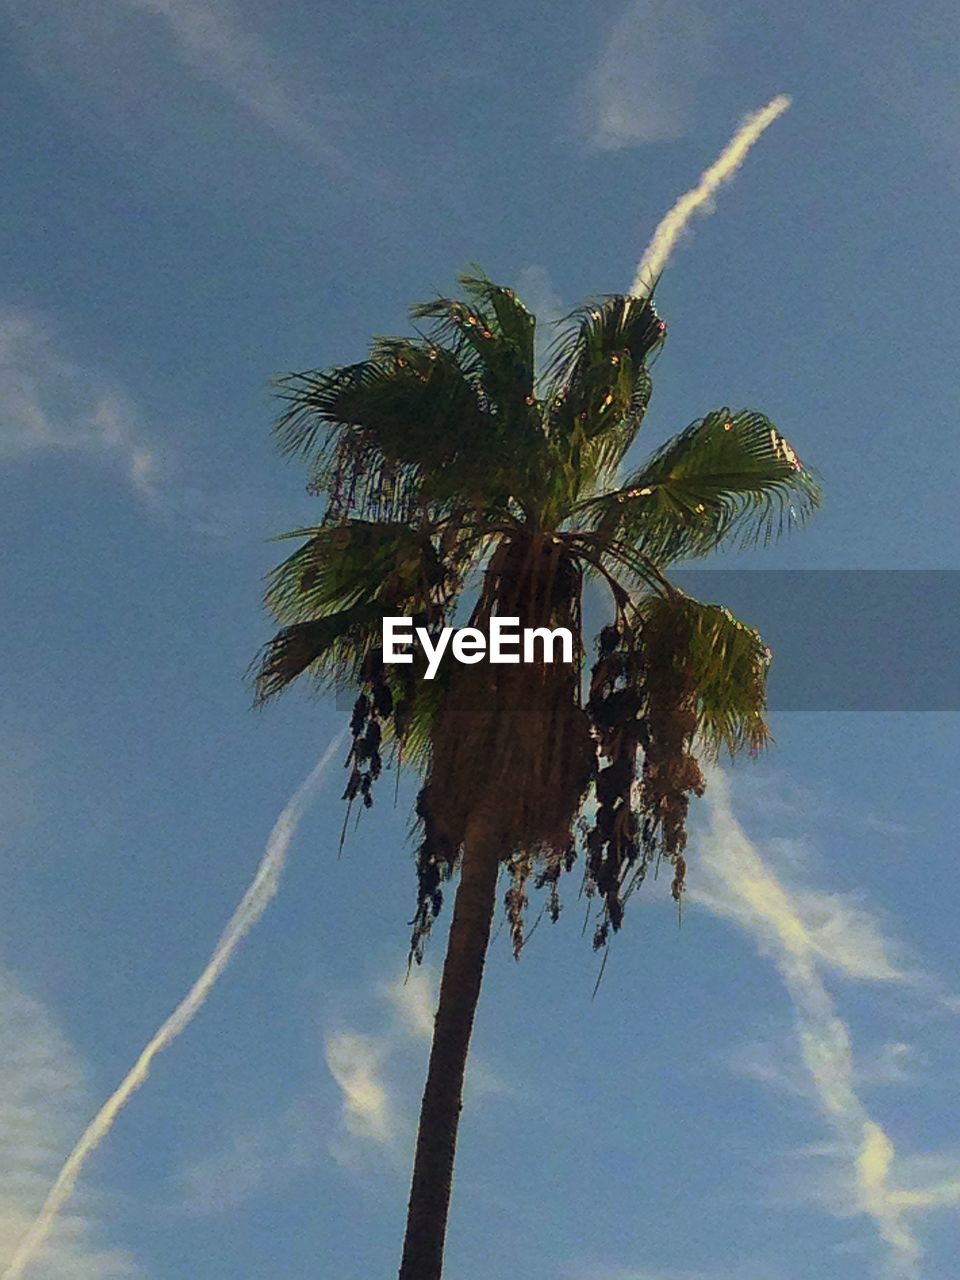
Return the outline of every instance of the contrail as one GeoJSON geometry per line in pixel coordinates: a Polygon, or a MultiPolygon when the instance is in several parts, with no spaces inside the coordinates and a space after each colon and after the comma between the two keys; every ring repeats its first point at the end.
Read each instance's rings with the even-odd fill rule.
{"type": "Polygon", "coordinates": [[[710,201],[718,189],[735,175],[752,147],[768,127],[790,107],[791,98],[780,94],[764,107],[746,118],[736,134],[714,163],[702,174],[697,185],[678,199],[658,225],[638,267],[630,293],[634,296],[645,296],[665,267],[680,236],[694,215],[710,201]]]}
{"type": "Polygon", "coordinates": [[[52,1186],[37,1217],[19,1243],[0,1280],[18,1280],[43,1243],[55,1219],[72,1194],[83,1165],[108,1134],[114,1121],[136,1090],[147,1080],[154,1057],[168,1047],[186,1028],[202,1006],[242,940],[258,921],[277,892],[289,845],[313,795],[343,738],[342,733],[331,742],[310,774],[293,795],[279,817],[269,837],[263,858],[251,883],[225,929],[205,969],[185,997],[146,1046],[126,1077],[98,1112],[73,1149],[52,1186]]]}
{"type": "MultiPolygon", "coordinates": [[[[871,1115],[857,1091],[851,1037],[834,1004],[820,970],[829,966],[848,976],[867,976],[852,965],[857,959],[843,938],[818,933],[811,925],[803,900],[795,897],[764,862],[733,814],[727,777],[716,769],[709,777],[711,826],[701,850],[701,886],[695,896],[710,910],[741,925],[775,963],[795,1009],[804,1064],[812,1080],[820,1108],[838,1136],[850,1167],[858,1209],[870,1217],[889,1251],[889,1274],[897,1280],[919,1280],[922,1250],[909,1225],[908,1209],[956,1203],[959,1179],[908,1196],[890,1184],[896,1155],[892,1141],[871,1115]]],[[[872,979],[904,982],[907,976],[887,967],[881,955],[875,955],[872,979]]]]}

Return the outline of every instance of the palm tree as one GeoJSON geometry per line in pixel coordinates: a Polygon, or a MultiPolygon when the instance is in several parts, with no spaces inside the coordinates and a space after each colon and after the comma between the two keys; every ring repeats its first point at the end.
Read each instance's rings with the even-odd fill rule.
{"type": "Polygon", "coordinates": [[[669,565],[705,555],[732,539],[762,539],[809,514],[819,502],[818,484],[771,421],[756,412],[718,409],[695,422],[628,475],[619,477],[652,393],[648,364],[664,342],[665,327],[649,297],[609,296],[573,313],[562,326],[541,377],[535,369],[535,320],[514,293],[477,273],[461,277],[462,299],[440,298],[411,310],[428,328],[413,338],[377,338],[361,363],[289,376],[280,383],[287,405],[277,428],[280,448],[309,462],[312,490],[327,500],[320,524],[284,535],[302,543],[270,576],[266,599],[281,628],[259,659],[258,696],[266,700],[305,674],[327,688],[356,690],[346,800],[370,805],[386,745],[420,773],[418,891],[410,954],[419,961],[448,882],[459,872],[418,1134],[400,1280],[440,1278],[465,1067],[502,867],[510,880],[504,901],[516,952],[521,948],[528,884],[547,890],[548,912],[559,912],[558,882],[583,850],[586,888],[596,901],[596,948],[622,924],[625,902],[654,861],[671,865],[673,897],[682,901],[688,800],[705,789],[699,760],[722,749],[759,751],[766,739],[765,682],[769,655],[758,634],[721,607],[691,599],[664,576],[669,565]],[[522,627],[568,627],[575,639],[574,662],[445,664],[434,681],[423,680],[423,662],[397,666],[382,661],[382,618],[408,615],[433,634],[456,617],[484,630],[495,615],[519,618],[522,627]],[[588,680],[582,613],[583,585],[592,577],[610,594],[610,611],[588,680]]]}

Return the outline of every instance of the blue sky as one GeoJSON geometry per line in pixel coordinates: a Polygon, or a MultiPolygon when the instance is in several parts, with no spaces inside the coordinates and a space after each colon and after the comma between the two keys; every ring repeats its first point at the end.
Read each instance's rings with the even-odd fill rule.
{"type": "MultiPolygon", "coordinates": [[[[657,220],[721,149],[741,116],[783,91],[795,100],[679,248],[658,293],[671,336],[656,368],[648,447],[719,403],[765,410],[824,479],[827,504],[810,527],[763,555],[725,560],[728,567],[957,569],[959,553],[956,411],[960,23],[949,4],[697,5],[688,0],[510,5],[249,3],[241,0],[3,0],[4,209],[0,215],[0,515],[4,696],[0,710],[0,1262],[5,1261],[79,1131],[198,973],[253,872],[277,814],[340,726],[343,711],[298,693],[254,714],[243,673],[270,628],[259,606],[260,578],[278,554],[267,538],[317,514],[299,473],[272,452],[270,378],[291,369],[357,358],[372,332],[403,332],[406,310],[475,260],[548,315],[591,294],[625,289],[657,220]]],[[[661,883],[634,902],[594,1001],[595,964],[571,884],[560,924],[538,930],[518,966],[502,934],[493,948],[476,1035],[448,1254],[449,1280],[520,1274],[531,1280],[947,1280],[959,1241],[955,780],[960,744],[956,714],[781,713],[774,718],[775,750],[715,781],[696,814],[683,929],[661,883]]],[[[341,813],[336,769],[297,833],[281,893],[185,1036],[165,1055],[93,1160],[34,1272],[38,1280],[388,1276],[397,1261],[440,934],[412,983],[401,986],[414,886],[408,829],[412,784],[382,795],[336,859],[341,813]]]]}

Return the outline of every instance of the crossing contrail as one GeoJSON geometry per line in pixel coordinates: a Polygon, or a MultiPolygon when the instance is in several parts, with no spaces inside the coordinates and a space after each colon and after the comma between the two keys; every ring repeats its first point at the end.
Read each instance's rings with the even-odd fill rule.
{"type": "Polygon", "coordinates": [[[665,267],[680,236],[694,215],[710,202],[717,190],[735,175],[752,147],[768,127],[790,107],[791,98],[780,94],[764,107],[747,117],[735,135],[717,159],[701,176],[697,185],[678,199],[658,225],[638,267],[630,293],[634,296],[643,296],[649,291],[665,267]]]}
{"type": "Polygon", "coordinates": [[[19,1243],[0,1280],[18,1280],[44,1242],[57,1216],[72,1194],[83,1165],[108,1134],[116,1118],[138,1088],[147,1080],[154,1057],[165,1049],[186,1029],[206,1000],[242,940],[256,924],[276,894],[290,842],[342,739],[342,733],[331,742],[310,774],[293,795],[279,817],[267,841],[265,852],[252,882],[227,925],[205,969],[185,997],[144,1048],[133,1067],[87,1127],[61,1169],[36,1218],[19,1243]]]}

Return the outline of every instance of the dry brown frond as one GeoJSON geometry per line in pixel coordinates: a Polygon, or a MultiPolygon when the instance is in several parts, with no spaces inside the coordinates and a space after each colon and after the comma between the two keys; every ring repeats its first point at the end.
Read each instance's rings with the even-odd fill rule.
{"type": "Polygon", "coordinates": [[[484,662],[455,668],[443,710],[433,728],[428,781],[421,795],[425,836],[421,851],[421,891],[413,943],[416,955],[432,916],[432,905],[439,888],[431,871],[439,858],[448,869],[464,840],[469,818],[479,810],[494,814],[503,860],[517,853],[541,860],[565,856],[574,845],[573,827],[595,767],[595,749],[588,718],[579,701],[581,637],[579,568],[558,542],[530,538],[505,540],[494,554],[470,624],[484,630],[493,614],[520,618],[520,627],[567,626],[576,638],[573,664],[536,662],[505,665],[484,662]],[[429,911],[424,912],[426,887],[430,895],[429,911]]]}

